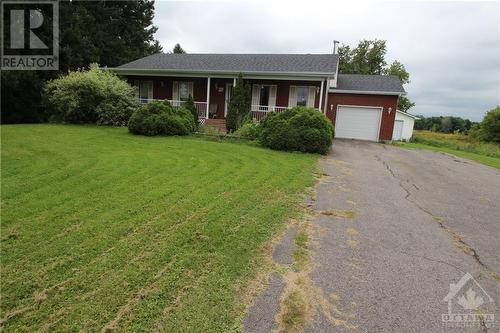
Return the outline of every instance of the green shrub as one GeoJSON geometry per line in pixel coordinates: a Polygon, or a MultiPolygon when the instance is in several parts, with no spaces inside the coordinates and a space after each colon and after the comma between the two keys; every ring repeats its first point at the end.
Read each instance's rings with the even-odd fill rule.
{"type": "Polygon", "coordinates": [[[188,110],[189,110],[193,117],[193,119],[197,127],[198,127],[199,123],[198,111],[197,110],[192,96],[190,94],[187,99],[183,106],[188,110]]]}
{"type": "Polygon", "coordinates": [[[276,150],[298,151],[315,153],[326,154],[331,146],[334,135],[334,130],[331,123],[324,114],[313,108],[296,107],[279,113],[271,113],[265,117],[260,126],[261,128],[259,140],[262,145],[276,150]]]}
{"type": "Polygon", "coordinates": [[[260,126],[255,120],[251,119],[245,122],[242,127],[239,128],[234,134],[237,136],[248,139],[255,140],[259,138],[260,130],[260,126]]]}
{"type": "Polygon", "coordinates": [[[474,126],[471,132],[471,135],[480,140],[500,144],[500,108],[498,105],[496,108],[491,110],[486,113],[481,122],[476,126],[474,126]]]}
{"type": "Polygon", "coordinates": [[[195,131],[196,127],[193,117],[190,111],[183,107],[175,108],[167,101],[154,101],[142,106],[133,113],[128,123],[128,128],[131,133],[136,134],[140,134],[149,136],[160,135],[187,135],[195,131]]]}
{"type": "Polygon", "coordinates": [[[122,126],[126,125],[131,115],[138,105],[135,99],[135,89],[126,82],[110,71],[99,68],[97,64],[92,64],[89,70],[81,70],[69,72],[68,74],[47,82],[44,86],[42,94],[43,102],[47,109],[51,121],[59,121],[71,123],[92,123],[100,125],[113,125],[122,126]]]}

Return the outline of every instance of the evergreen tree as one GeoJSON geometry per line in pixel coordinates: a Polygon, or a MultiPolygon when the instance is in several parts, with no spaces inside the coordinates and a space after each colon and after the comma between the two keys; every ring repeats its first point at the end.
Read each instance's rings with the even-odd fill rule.
{"type": "MultiPolygon", "coordinates": [[[[138,0],[136,1],[60,1],[59,6],[59,28],[60,32],[59,47],[60,56],[59,61],[59,71],[1,71],[1,97],[2,123],[27,122],[36,122],[44,120],[44,112],[40,105],[41,97],[41,87],[45,81],[68,71],[86,67],[95,62],[103,66],[114,67],[133,60],[155,53],[161,52],[161,47],[158,41],[153,38],[157,28],[152,25],[154,14],[154,0],[138,0]]],[[[44,39],[43,32],[41,38],[44,39]]]]}
{"type": "Polygon", "coordinates": [[[175,45],[173,49],[173,53],[176,54],[183,54],[187,52],[181,47],[179,43],[178,43],[176,44],[175,45]]]}
{"type": "Polygon", "coordinates": [[[250,88],[248,84],[244,81],[241,72],[236,80],[236,84],[233,90],[226,118],[226,126],[232,133],[242,126],[245,121],[249,119],[250,115],[251,105],[251,97],[250,88]]]}
{"type": "Polygon", "coordinates": [[[189,94],[188,98],[184,104],[184,107],[190,111],[193,116],[195,124],[198,125],[199,123],[198,113],[192,96],[190,95],[189,94]]]}

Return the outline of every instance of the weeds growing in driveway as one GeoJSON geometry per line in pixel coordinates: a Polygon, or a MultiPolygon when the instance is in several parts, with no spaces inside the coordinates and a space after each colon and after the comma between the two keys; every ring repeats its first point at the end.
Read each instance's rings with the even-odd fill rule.
{"type": "Polygon", "coordinates": [[[125,128],[52,125],[2,125],[2,219],[1,230],[2,252],[1,331],[66,331],[114,329],[118,331],[150,331],[155,329],[168,332],[204,331],[225,332],[238,327],[241,314],[235,311],[236,286],[245,285],[254,275],[259,262],[255,259],[275,232],[290,218],[296,216],[306,187],[312,185],[317,155],[278,152],[242,144],[209,141],[191,137],[146,137],[129,135],[125,128]]]}

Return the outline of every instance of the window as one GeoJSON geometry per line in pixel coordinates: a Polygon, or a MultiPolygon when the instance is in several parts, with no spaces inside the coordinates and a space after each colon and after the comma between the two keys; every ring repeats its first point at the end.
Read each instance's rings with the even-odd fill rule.
{"type": "Polygon", "coordinates": [[[261,86],[260,93],[259,105],[264,106],[268,106],[269,104],[269,98],[270,86],[261,86]]]}
{"type": "Polygon", "coordinates": [[[153,99],[153,81],[141,81],[135,80],[134,85],[138,87],[138,93],[137,97],[138,97],[140,103],[147,103],[151,100],[153,99]]]}
{"type": "Polygon", "coordinates": [[[298,86],[296,92],[297,97],[297,101],[296,105],[299,106],[307,106],[309,90],[308,87],[302,87],[298,86]]]}
{"type": "Polygon", "coordinates": [[[183,81],[179,82],[179,100],[184,101],[186,101],[191,93],[189,87],[189,82],[181,82],[183,81]]]}

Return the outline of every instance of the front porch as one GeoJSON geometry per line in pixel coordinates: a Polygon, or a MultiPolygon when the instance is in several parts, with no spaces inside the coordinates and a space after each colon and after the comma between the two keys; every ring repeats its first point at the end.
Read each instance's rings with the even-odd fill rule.
{"type": "MultiPolygon", "coordinates": [[[[137,97],[140,103],[148,103],[154,100],[167,100],[174,106],[183,106],[189,95],[193,97],[199,118],[202,123],[207,119],[225,119],[227,114],[233,88],[236,82],[236,78],[163,77],[129,77],[129,82],[138,87],[137,97]]],[[[316,108],[320,111],[324,110],[327,84],[323,80],[309,81],[270,79],[248,79],[247,81],[251,88],[251,114],[256,121],[260,121],[270,112],[281,112],[289,108],[297,106],[304,106],[316,108]]]]}

